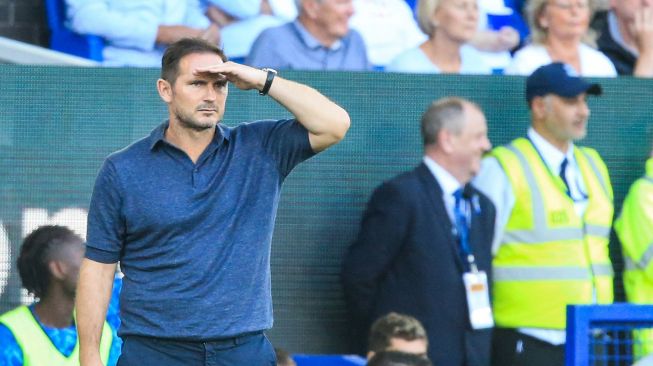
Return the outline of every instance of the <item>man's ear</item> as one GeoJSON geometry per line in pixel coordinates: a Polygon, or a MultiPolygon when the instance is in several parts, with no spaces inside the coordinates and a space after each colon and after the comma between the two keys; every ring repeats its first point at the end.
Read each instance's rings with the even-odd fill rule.
{"type": "Polygon", "coordinates": [[[53,277],[61,281],[64,277],[65,279],[66,271],[65,265],[63,262],[56,260],[52,260],[48,262],[48,267],[52,276],[53,277]]]}
{"type": "Polygon", "coordinates": [[[446,129],[442,128],[438,133],[437,137],[437,144],[440,148],[442,150],[447,154],[451,153],[454,149],[453,133],[446,129]]]}
{"type": "Polygon", "coordinates": [[[320,8],[319,4],[317,0],[303,0],[301,1],[302,7],[306,15],[311,19],[315,19],[320,9],[320,8]]]}
{"type": "Polygon", "coordinates": [[[537,121],[541,120],[545,117],[546,113],[547,106],[546,105],[545,99],[544,97],[540,97],[538,96],[533,98],[530,104],[531,111],[533,119],[537,121]]]}
{"type": "Polygon", "coordinates": [[[172,85],[167,81],[163,79],[158,79],[157,82],[157,90],[161,98],[164,102],[169,103],[172,101],[172,85]]]}

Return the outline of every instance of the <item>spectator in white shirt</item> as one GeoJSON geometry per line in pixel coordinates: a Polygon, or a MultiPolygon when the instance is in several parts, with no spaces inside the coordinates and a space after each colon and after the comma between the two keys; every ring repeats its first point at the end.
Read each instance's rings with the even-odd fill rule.
{"type": "Polygon", "coordinates": [[[527,10],[531,32],[532,43],[517,52],[514,56],[513,61],[506,70],[506,74],[529,75],[539,67],[554,62],[561,62],[571,65],[580,76],[601,77],[614,77],[618,75],[613,64],[604,54],[594,48],[595,42],[595,36],[589,27],[590,20],[595,9],[593,0],[530,0],[527,5],[527,10]]]}
{"type": "Polygon", "coordinates": [[[480,52],[467,43],[476,35],[479,17],[479,12],[477,0],[419,0],[417,13],[419,27],[430,37],[418,47],[405,51],[392,61],[385,70],[399,72],[432,73],[487,74],[491,73],[491,68],[483,62],[480,52]]]}

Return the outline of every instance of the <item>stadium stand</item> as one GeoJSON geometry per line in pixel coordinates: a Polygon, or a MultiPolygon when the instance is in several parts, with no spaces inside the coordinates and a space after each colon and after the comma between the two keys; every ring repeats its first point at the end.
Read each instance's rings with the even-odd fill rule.
{"type": "Polygon", "coordinates": [[[65,24],[66,19],[65,0],[44,0],[45,2],[49,28],[50,28],[50,48],[54,50],[89,59],[100,62],[103,60],[102,51],[104,47],[104,41],[101,37],[94,35],[84,35],[73,32],[65,24]]]}

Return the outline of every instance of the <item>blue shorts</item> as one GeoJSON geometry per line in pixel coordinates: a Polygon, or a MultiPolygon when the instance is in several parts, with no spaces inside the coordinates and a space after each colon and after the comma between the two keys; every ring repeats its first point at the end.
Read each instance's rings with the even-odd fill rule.
{"type": "Polygon", "coordinates": [[[204,342],[190,341],[185,341],[137,336],[125,336],[121,354],[117,366],[141,366],[145,365],[168,366],[233,366],[237,365],[266,366],[276,366],[276,356],[272,345],[262,331],[225,339],[204,342]]]}

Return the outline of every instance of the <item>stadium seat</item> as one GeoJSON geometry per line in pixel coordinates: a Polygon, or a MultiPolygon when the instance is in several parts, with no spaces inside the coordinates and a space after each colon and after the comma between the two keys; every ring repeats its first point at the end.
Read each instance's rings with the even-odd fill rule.
{"type": "Polygon", "coordinates": [[[50,39],[50,49],[81,57],[101,62],[103,60],[102,51],[104,47],[104,41],[101,37],[93,35],[83,35],[73,32],[65,26],[66,16],[65,6],[64,0],[45,0],[46,11],[51,34],[50,39]]]}
{"type": "Polygon", "coordinates": [[[352,355],[317,355],[295,354],[292,357],[298,366],[362,366],[366,364],[366,360],[360,356],[352,355]]]}

